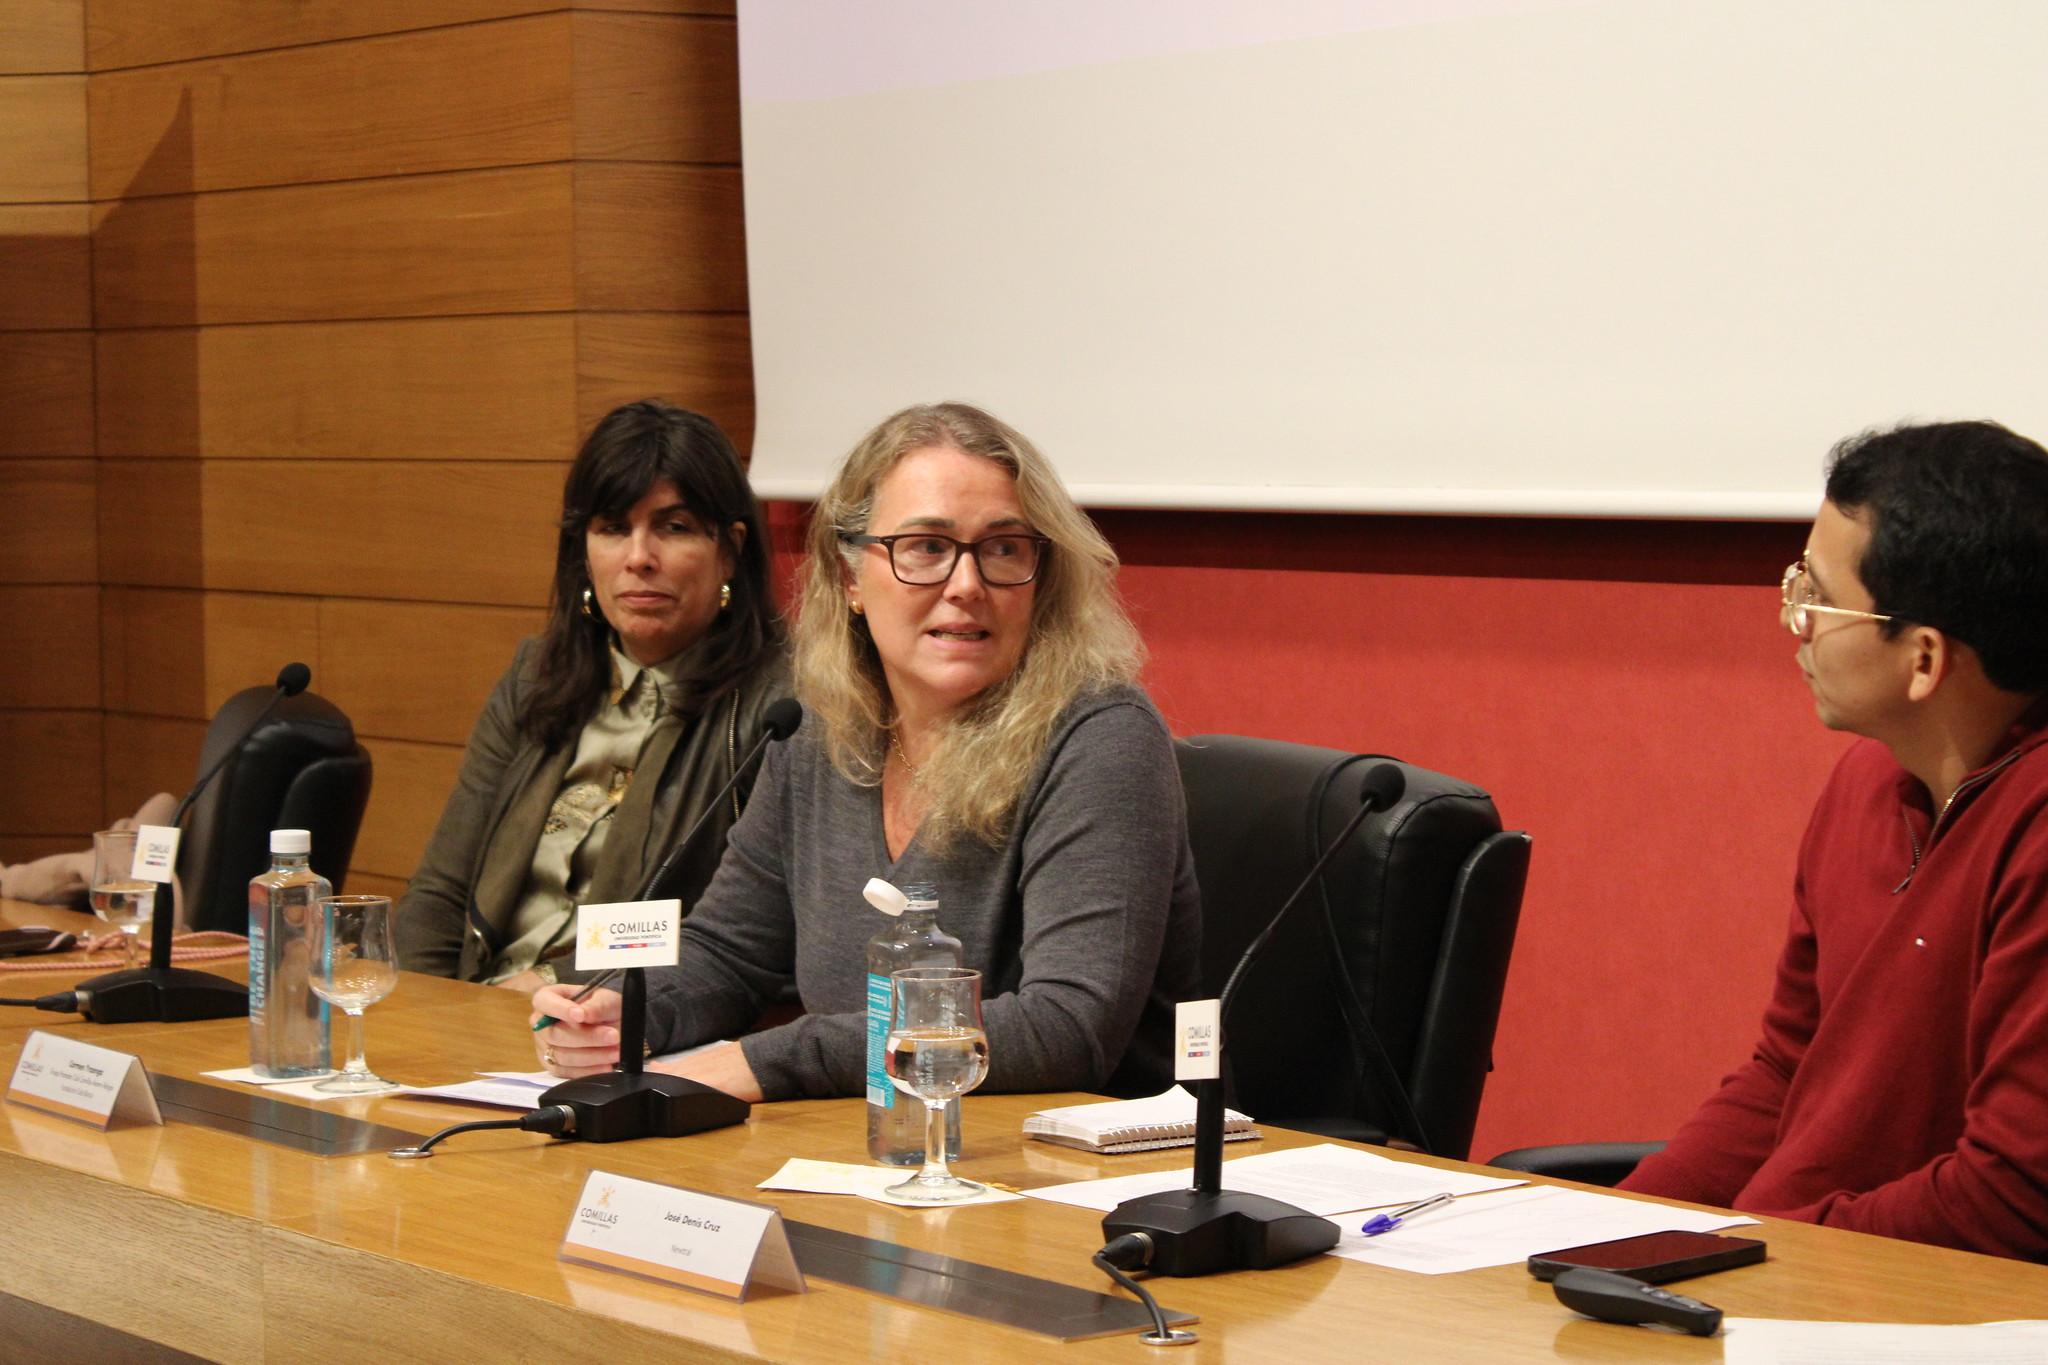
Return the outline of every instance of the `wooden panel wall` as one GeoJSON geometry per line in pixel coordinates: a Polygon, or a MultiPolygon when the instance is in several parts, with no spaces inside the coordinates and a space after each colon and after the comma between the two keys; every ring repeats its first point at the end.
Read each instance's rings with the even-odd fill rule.
{"type": "Polygon", "coordinates": [[[190,781],[205,721],[227,696],[299,658],[314,668],[314,689],[350,713],[378,768],[352,881],[360,889],[397,889],[413,869],[451,783],[471,721],[518,641],[542,621],[562,473],[583,431],[615,403],[656,393],[712,414],[747,448],[753,419],[740,206],[736,45],[731,0],[630,0],[593,4],[517,0],[0,0],[0,122],[28,126],[0,155],[0,550],[0,635],[46,641],[32,661],[8,648],[0,675],[0,834],[40,850],[190,781]],[[56,762],[87,775],[53,801],[46,780],[56,762]],[[26,746],[45,756],[29,778],[12,759],[26,746]]]}
{"type": "Polygon", "coordinates": [[[103,800],[94,449],[84,0],[0,0],[0,864],[76,846],[99,824],[103,800]]]}

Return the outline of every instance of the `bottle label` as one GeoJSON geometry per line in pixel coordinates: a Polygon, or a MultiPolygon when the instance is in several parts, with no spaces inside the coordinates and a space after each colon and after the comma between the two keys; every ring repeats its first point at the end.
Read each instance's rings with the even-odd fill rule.
{"type": "Polygon", "coordinates": [[[867,977],[867,1070],[866,1095],[868,1103],[886,1109],[892,1107],[895,1090],[887,1074],[885,1058],[887,1034],[892,1011],[891,978],[887,975],[870,972],[867,977]]]}
{"type": "Polygon", "coordinates": [[[264,1013],[268,982],[265,970],[265,930],[260,918],[252,915],[248,938],[248,961],[250,965],[248,976],[249,1012],[252,1019],[260,1019],[264,1013]]]}

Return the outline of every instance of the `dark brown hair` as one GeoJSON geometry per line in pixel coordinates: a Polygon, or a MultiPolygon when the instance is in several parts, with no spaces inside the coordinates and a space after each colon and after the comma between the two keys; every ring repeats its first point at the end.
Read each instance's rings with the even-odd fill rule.
{"type": "Polygon", "coordinates": [[[760,510],[732,443],[711,419],[652,398],[617,407],[597,423],[575,458],[565,481],[549,616],[538,656],[537,681],[518,719],[523,733],[551,747],[568,741],[587,722],[610,683],[610,626],[600,613],[583,613],[584,591],[589,588],[585,532],[594,518],[623,517],[659,480],[673,482],[690,514],[729,552],[735,569],[730,580],[732,600],[707,632],[701,665],[675,701],[678,714],[695,714],[730,689],[782,643],[782,632],[769,584],[769,542],[760,510]]]}

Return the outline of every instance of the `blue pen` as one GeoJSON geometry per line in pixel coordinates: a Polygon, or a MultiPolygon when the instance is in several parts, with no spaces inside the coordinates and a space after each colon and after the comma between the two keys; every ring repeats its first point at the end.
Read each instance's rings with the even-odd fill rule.
{"type": "Polygon", "coordinates": [[[1377,1214],[1362,1225],[1361,1232],[1367,1236],[1377,1236],[1399,1227],[1407,1220],[1451,1202],[1455,1196],[1449,1193],[1442,1193],[1388,1213],[1377,1214]]]}

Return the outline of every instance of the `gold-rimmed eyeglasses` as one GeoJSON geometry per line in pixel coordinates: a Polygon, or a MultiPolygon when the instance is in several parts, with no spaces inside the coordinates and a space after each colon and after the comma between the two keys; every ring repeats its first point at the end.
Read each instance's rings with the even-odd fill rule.
{"type": "Polygon", "coordinates": [[[1050,541],[1047,537],[1024,533],[996,534],[969,543],[927,531],[883,536],[855,533],[841,536],[846,543],[857,545],[882,545],[887,551],[895,578],[910,586],[935,586],[949,581],[963,552],[971,556],[984,583],[993,586],[1020,586],[1030,583],[1038,573],[1050,541]]]}
{"type": "Polygon", "coordinates": [[[1809,639],[1815,613],[1880,622],[1889,622],[1895,618],[1891,615],[1825,605],[1812,600],[1815,591],[1803,557],[1785,569],[1781,584],[1781,619],[1791,633],[1802,640],[1809,639]]]}

